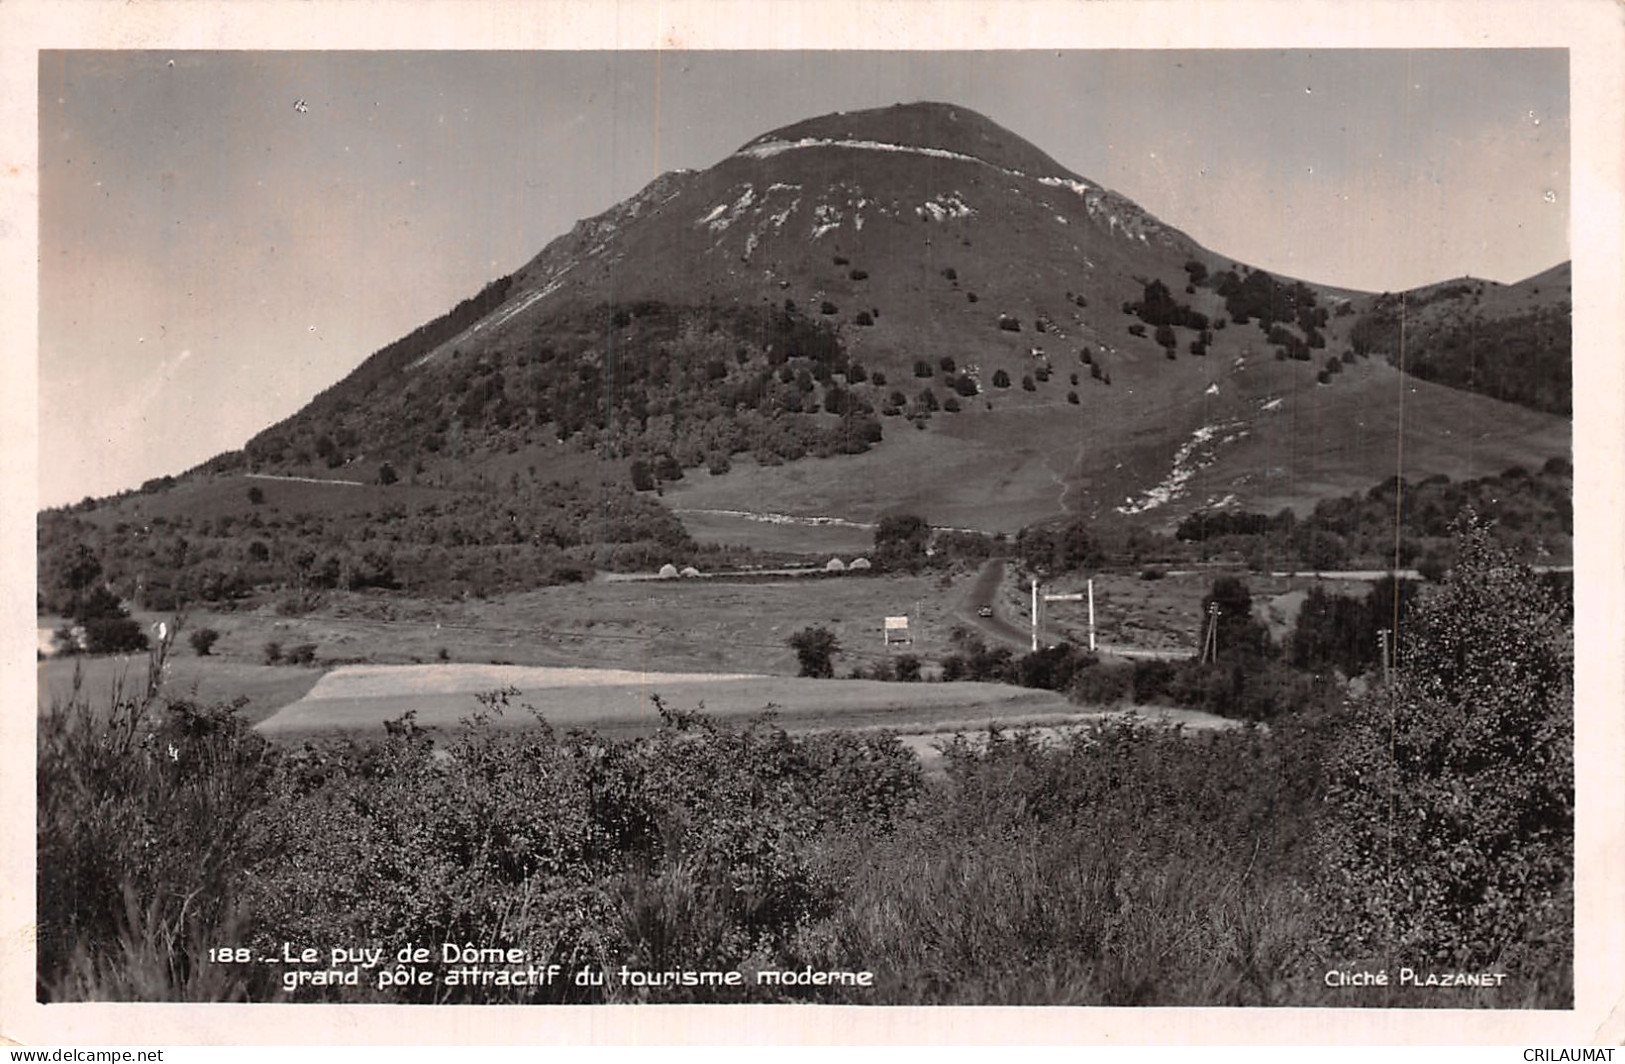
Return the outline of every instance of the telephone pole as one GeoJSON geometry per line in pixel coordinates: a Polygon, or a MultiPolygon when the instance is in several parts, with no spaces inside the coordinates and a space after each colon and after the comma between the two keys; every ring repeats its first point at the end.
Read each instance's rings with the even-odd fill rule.
{"type": "Polygon", "coordinates": [[[1222,609],[1217,602],[1209,603],[1208,612],[1209,620],[1206,631],[1199,663],[1216,663],[1217,657],[1217,631],[1219,618],[1222,614],[1222,609]]]}
{"type": "Polygon", "coordinates": [[[1031,618],[1032,634],[1031,648],[1035,654],[1039,649],[1039,610],[1038,581],[1035,576],[1032,580],[1031,618]]]}

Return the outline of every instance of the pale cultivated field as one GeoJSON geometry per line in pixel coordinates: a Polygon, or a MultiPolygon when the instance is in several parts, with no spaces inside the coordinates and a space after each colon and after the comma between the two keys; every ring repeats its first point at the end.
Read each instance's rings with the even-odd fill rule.
{"type": "Polygon", "coordinates": [[[283,739],[344,732],[381,733],[383,724],[412,710],[418,726],[448,728],[481,710],[477,694],[505,687],[517,688],[507,711],[491,721],[499,726],[534,727],[533,709],[555,728],[585,728],[608,733],[641,733],[659,726],[655,695],[677,710],[701,710],[718,718],[746,718],[771,709],[786,728],[887,727],[902,731],[925,731],[949,724],[977,729],[990,721],[1072,716],[1077,709],[1054,693],[981,683],[912,684],[728,674],[722,675],[450,664],[406,666],[347,666],[331,671],[305,696],[258,725],[264,735],[283,739]]]}

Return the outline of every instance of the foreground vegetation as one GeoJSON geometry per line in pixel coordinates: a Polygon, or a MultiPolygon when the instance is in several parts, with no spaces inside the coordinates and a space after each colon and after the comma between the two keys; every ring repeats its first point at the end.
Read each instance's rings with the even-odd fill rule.
{"type": "Polygon", "coordinates": [[[228,706],[202,706],[165,694],[164,667],[175,632],[161,632],[147,680],[99,709],[77,695],[40,721],[38,992],[43,999],[268,1000],[504,1002],[816,1000],[841,1002],[1566,1007],[1572,999],[1572,649],[1562,603],[1471,528],[1450,581],[1415,605],[1398,676],[1255,728],[1192,736],[1121,721],[1047,739],[1003,732],[950,744],[936,779],[889,733],[786,734],[769,716],[737,730],[664,705],[658,734],[625,742],[538,726],[518,733],[485,727],[485,717],[525,712],[500,691],[487,696],[458,736],[433,738],[405,717],[374,742],[283,748],[264,743],[228,706]],[[452,980],[446,945],[484,971],[560,972],[521,986],[452,980]],[[1400,972],[1505,974],[1501,987],[1441,989],[1397,985],[1400,972]],[[1389,970],[1388,988],[1330,987],[1327,972],[1389,970]],[[299,982],[298,971],[356,973],[356,985],[299,982]],[[347,949],[380,951],[377,964],[328,958],[347,949]],[[379,987],[385,967],[403,981],[379,987]]]}

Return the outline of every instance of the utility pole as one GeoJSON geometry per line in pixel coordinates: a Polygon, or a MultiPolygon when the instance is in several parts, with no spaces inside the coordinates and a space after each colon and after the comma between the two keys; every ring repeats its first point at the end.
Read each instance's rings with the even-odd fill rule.
{"type": "Polygon", "coordinates": [[[1209,603],[1208,613],[1209,620],[1199,663],[1217,662],[1217,630],[1219,618],[1222,614],[1222,609],[1217,602],[1209,603]]]}
{"type": "Polygon", "coordinates": [[[1379,629],[1378,637],[1382,667],[1383,680],[1386,685],[1391,677],[1390,652],[1389,640],[1390,634],[1388,629],[1379,629]]]}
{"type": "Polygon", "coordinates": [[[1039,608],[1038,581],[1035,576],[1032,580],[1031,618],[1032,630],[1032,650],[1035,654],[1039,649],[1039,621],[1038,612],[1039,608]]]}
{"type": "Polygon", "coordinates": [[[1096,651],[1096,633],[1095,610],[1092,576],[1088,581],[1089,640],[1089,647],[1091,652],[1096,651]]]}

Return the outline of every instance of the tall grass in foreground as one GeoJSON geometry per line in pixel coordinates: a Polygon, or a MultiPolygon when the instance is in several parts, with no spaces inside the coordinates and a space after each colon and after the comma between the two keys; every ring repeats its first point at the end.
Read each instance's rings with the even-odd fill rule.
{"type": "Polygon", "coordinates": [[[166,624],[148,655],[144,675],[116,683],[105,706],[93,705],[77,673],[71,692],[39,720],[37,784],[38,995],[43,999],[229,1000],[246,996],[246,984],[228,968],[204,962],[207,948],[234,942],[247,922],[239,902],[244,871],[253,861],[258,816],[273,763],[271,752],[235,715],[235,706],[205,707],[164,697],[166,667],[176,632],[166,624]]]}

